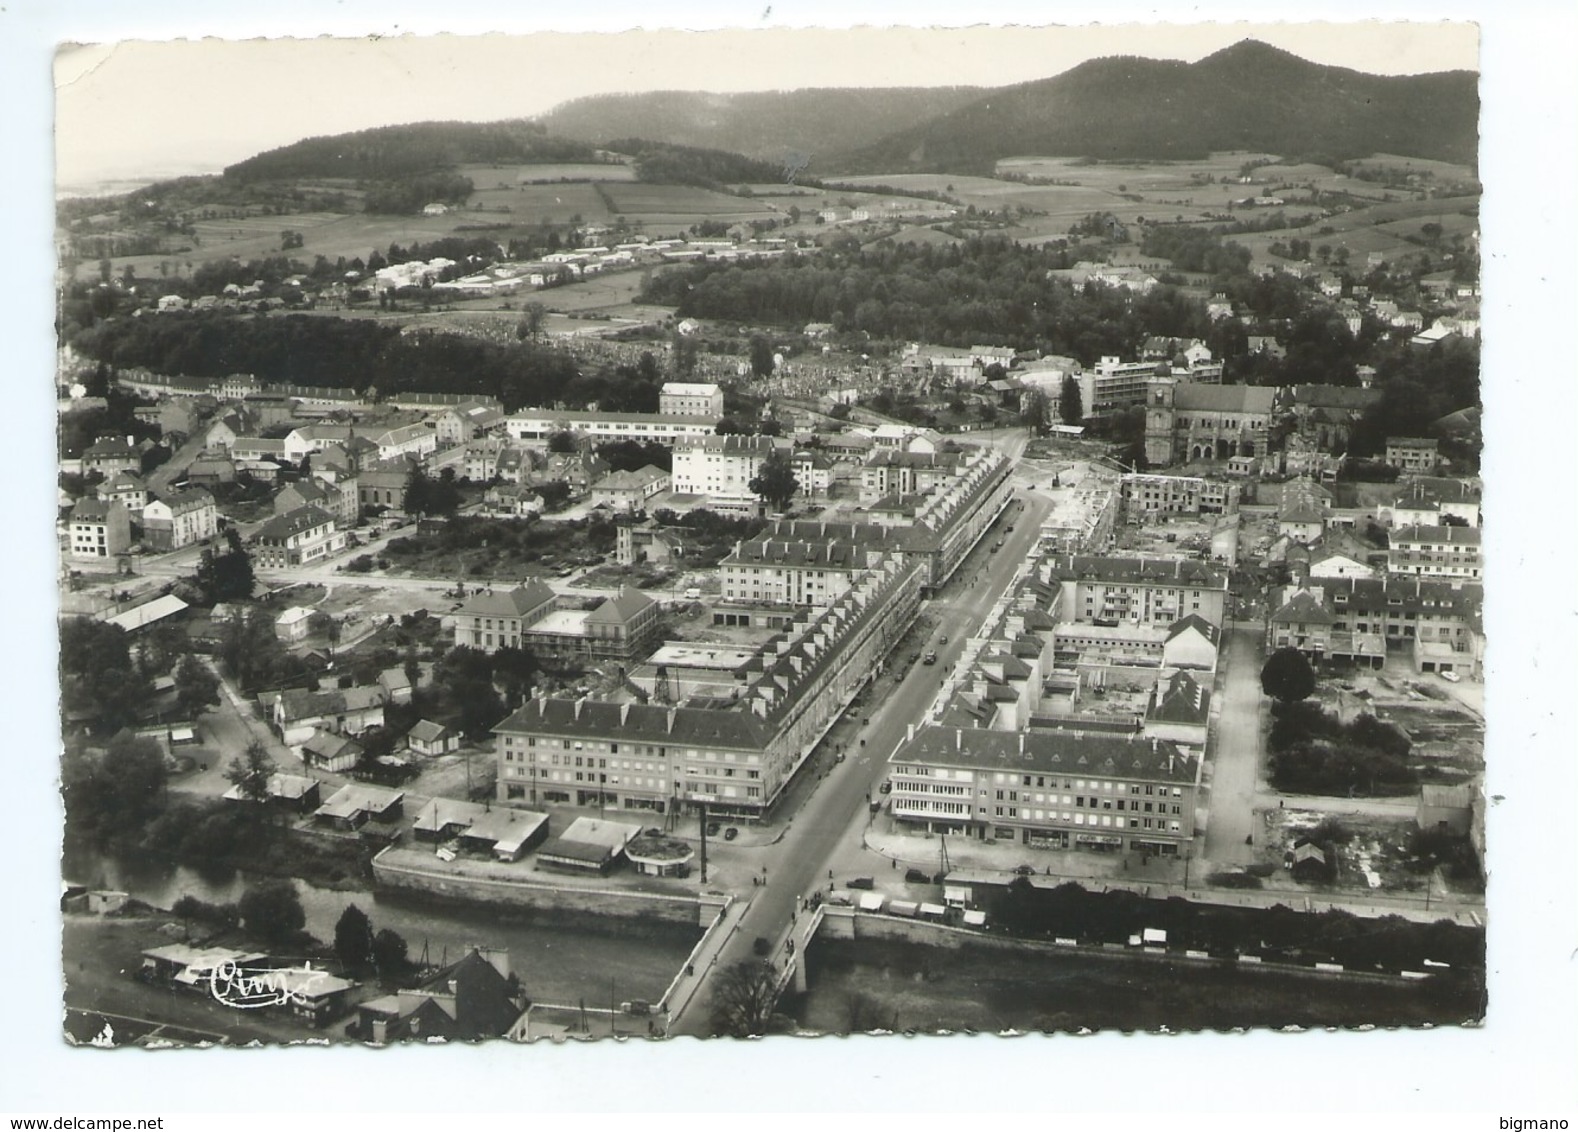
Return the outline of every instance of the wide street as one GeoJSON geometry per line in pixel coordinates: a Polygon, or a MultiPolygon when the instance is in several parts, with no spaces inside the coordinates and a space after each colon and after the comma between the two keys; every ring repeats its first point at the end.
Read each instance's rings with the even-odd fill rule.
{"type": "Polygon", "coordinates": [[[1259,675],[1261,665],[1257,623],[1229,621],[1221,659],[1225,669],[1218,706],[1214,713],[1215,745],[1211,757],[1209,808],[1203,855],[1219,867],[1252,863],[1256,850],[1245,841],[1252,831],[1253,811],[1259,797],[1259,757],[1262,698],[1259,675]]]}
{"type": "MultiPolygon", "coordinates": [[[[1026,494],[1022,513],[1012,504],[958,569],[952,581],[934,598],[931,612],[938,622],[931,645],[939,652],[937,665],[914,664],[891,685],[887,676],[879,675],[874,701],[844,763],[837,764],[796,813],[781,840],[764,852],[765,886],[753,891],[737,930],[723,946],[710,973],[753,956],[754,940],[763,936],[779,948],[805,896],[827,887],[829,870],[835,872],[846,855],[860,852],[860,835],[868,816],[868,798],[876,796],[889,757],[905,736],[907,725],[922,720],[935,699],[950,667],[957,663],[968,641],[1034,547],[1040,523],[1050,507],[1047,499],[1026,494]],[[1004,547],[994,552],[991,545],[1002,536],[1004,547]]],[[[673,1024],[670,1032],[701,1036],[712,1033],[710,987],[704,984],[673,1024]]]]}

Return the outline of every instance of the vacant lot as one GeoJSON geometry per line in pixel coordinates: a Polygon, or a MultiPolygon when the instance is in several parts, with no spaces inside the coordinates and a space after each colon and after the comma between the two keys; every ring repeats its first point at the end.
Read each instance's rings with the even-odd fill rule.
{"type": "Polygon", "coordinates": [[[891,942],[818,940],[807,952],[810,993],[786,1005],[808,1029],[827,1032],[877,1029],[926,1032],[970,1030],[977,1031],[1193,1030],[1245,1027],[1459,1024],[1484,1016],[1482,980],[1460,975],[1411,985],[1355,981],[1171,961],[978,948],[951,950],[891,942]]]}

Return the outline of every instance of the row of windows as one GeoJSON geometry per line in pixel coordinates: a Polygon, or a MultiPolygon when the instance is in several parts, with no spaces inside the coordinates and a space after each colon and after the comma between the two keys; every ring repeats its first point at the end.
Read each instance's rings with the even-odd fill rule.
{"type": "MultiPolygon", "coordinates": [[[[1129,794],[1137,796],[1167,796],[1169,787],[1128,783],[1104,779],[1063,778],[1062,789],[1088,789],[1105,792],[1123,793],[1126,789],[1129,794]]],[[[1010,783],[1017,777],[1021,786],[1058,787],[1057,776],[1025,775],[1015,775],[998,772],[995,776],[996,783],[1010,783]]],[[[1182,797],[1182,788],[1170,787],[1172,797],[1182,797]]],[[[997,794],[1002,797],[1002,790],[997,794]]]]}
{"type": "MultiPolygon", "coordinates": [[[[1013,819],[1022,817],[1027,820],[1059,822],[1080,826],[1112,828],[1125,828],[1125,819],[1093,814],[1088,816],[1079,812],[1033,810],[1026,808],[1022,816],[1018,807],[997,806],[995,810],[995,817],[1013,819]]],[[[1129,817],[1126,828],[1181,832],[1181,821],[1146,817],[1129,817]]]]}

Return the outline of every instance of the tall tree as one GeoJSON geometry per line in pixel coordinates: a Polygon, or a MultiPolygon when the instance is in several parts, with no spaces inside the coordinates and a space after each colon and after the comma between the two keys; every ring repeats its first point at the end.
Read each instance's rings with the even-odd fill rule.
{"type": "Polygon", "coordinates": [[[762,461],[757,475],[748,482],[749,489],[775,510],[785,510],[798,489],[799,485],[788,457],[781,452],[776,451],[762,461]]]}
{"type": "Polygon", "coordinates": [[[1059,398],[1059,414],[1062,424],[1076,426],[1082,423],[1084,416],[1080,383],[1071,375],[1065,375],[1061,386],[1059,398]]]}
{"type": "Polygon", "coordinates": [[[547,316],[547,308],[542,302],[533,301],[525,304],[522,309],[522,316],[516,328],[516,335],[519,340],[536,342],[540,339],[547,316]]]}
{"type": "Polygon", "coordinates": [[[1297,702],[1306,698],[1314,691],[1316,683],[1315,674],[1306,657],[1297,649],[1290,646],[1278,649],[1269,657],[1262,669],[1261,680],[1263,692],[1284,704],[1297,702]]]}
{"type": "Polygon", "coordinates": [[[774,352],[771,343],[765,336],[755,335],[749,341],[749,363],[753,376],[761,378],[770,376],[775,368],[774,352]]]}
{"type": "Polygon", "coordinates": [[[60,665],[62,681],[62,709],[68,716],[81,714],[101,733],[113,733],[134,719],[151,694],[151,685],[131,658],[126,635],[119,627],[85,617],[69,617],[62,620],[60,634],[60,665]]]}
{"type": "Polygon", "coordinates": [[[219,680],[204,662],[194,656],[188,655],[181,660],[174,673],[175,692],[183,715],[195,719],[206,707],[219,705],[219,680]]]}
{"type": "Polygon", "coordinates": [[[255,583],[253,565],[236,527],[228,527],[224,532],[225,549],[217,553],[212,549],[204,549],[196,571],[195,580],[206,601],[212,604],[246,599],[251,596],[255,583]]]}
{"type": "Polygon", "coordinates": [[[361,972],[369,967],[373,962],[374,934],[371,922],[355,903],[347,905],[336,923],[333,945],[336,957],[348,972],[361,972]]]}
{"type": "Polygon", "coordinates": [[[712,1022],[715,1033],[740,1038],[759,1036],[767,1033],[777,999],[776,972],[770,964],[759,958],[736,963],[720,971],[714,983],[712,1022]]]}
{"type": "Polygon", "coordinates": [[[1045,392],[1039,389],[1033,389],[1026,392],[1021,399],[1021,419],[1034,435],[1044,435],[1048,424],[1049,400],[1045,392]]]}
{"type": "Polygon", "coordinates": [[[237,904],[244,929],[250,934],[269,941],[288,941],[305,927],[305,913],[294,885],[289,880],[271,879],[247,887],[237,904]]]}
{"type": "Polygon", "coordinates": [[[236,786],[247,801],[260,804],[267,802],[269,798],[268,784],[277,767],[260,741],[254,740],[247,745],[243,754],[234,757],[225,772],[226,779],[236,786]]]}

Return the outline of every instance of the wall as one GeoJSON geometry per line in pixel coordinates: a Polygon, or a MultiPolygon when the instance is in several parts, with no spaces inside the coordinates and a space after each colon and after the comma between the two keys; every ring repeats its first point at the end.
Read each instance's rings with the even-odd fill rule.
{"type": "Polygon", "coordinates": [[[708,924],[718,911],[714,906],[699,910],[697,897],[645,893],[606,888],[577,887],[574,877],[568,877],[561,886],[546,881],[546,875],[523,868],[520,880],[465,875],[416,863],[429,858],[429,853],[386,848],[373,861],[375,887],[413,892],[465,901],[579,913],[601,917],[650,919],[687,924],[700,923],[703,911],[708,924]]]}
{"type": "Polygon", "coordinates": [[[1355,980],[1395,984],[1419,978],[1418,974],[1398,975],[1383,972],[1347,971],[1338,964],[1306,965],[1262,962],[1258,957],[1246,954],[1235,959],[1209,956],[1204,952],[1184,952],[1156,947],[1130,947],[1119,944],[1080,944],[1070,941],[1057,943],[1023,939],[926,921],[859,912],[851,908],[827,907],[817,935],[840,939],[894,940],[953,949],[970,946],[1019,951],[1037,951],[1049,955],[1066,952],[1110,958],[1115,961],[1140,960],[1234,966],[1241,970],[1355,980]]]}

